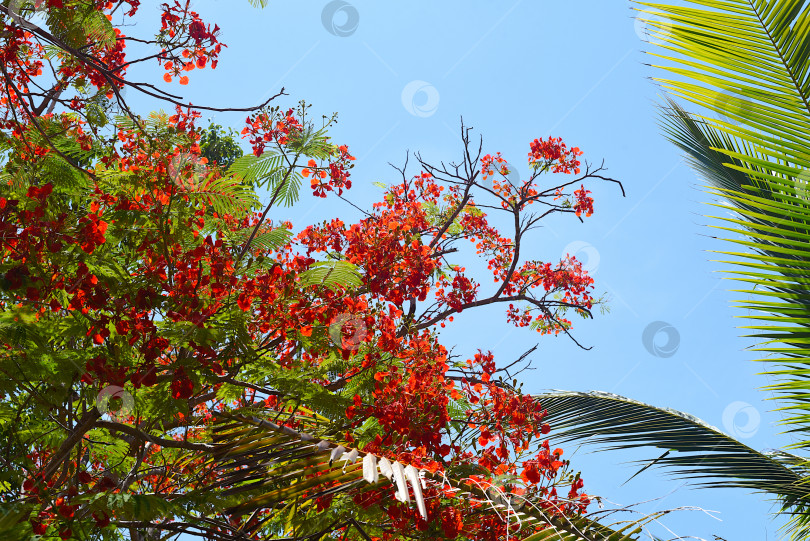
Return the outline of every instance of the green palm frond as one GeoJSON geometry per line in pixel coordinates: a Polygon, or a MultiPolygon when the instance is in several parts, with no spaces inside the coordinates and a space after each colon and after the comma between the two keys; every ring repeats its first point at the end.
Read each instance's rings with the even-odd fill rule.
{"type": "Polygon", "coordinates": [[[806,0],[688,0],[685,6],[643,2],[641,15],[664,49],[652,54],[670,64],[659,66],[678,78],[654,78],[668,91],[708,110],[710,114],[703,118],[730,135],[753,144],[774,161],[789,160],[804,167],[810,166],[806,139],[810,128],[810,8],[806,0]]]}
{"type": "Polygon", "coordinates": [[[644,464],[668,468],[674,475],[699,482],[699,486],[739,487],[781,495],[793,502],[810,501],[810,488],[803,480],[807,473],[803,459],[784,453],[762,453],[751,448],[695,417],[675,410],[660,408],[610,393],[555,391],[535,396],[547,411],[554,441],[587,443],[611,450],[653,447],[667,452],[650,462],[644,464]]]}
{"type": "Polygon", "coordinates": [[[675,102],[668,99],[668,107],[663,110],[661,125],[668,139],[684,152],[686,161],[702,178],[721,188],[740,191],[752,183],[744,172],[730,168],[725,165],[730,162],[736,165],[743,165],[739,160],[730,159],[725,151],[738,151],[733,138],[703,121],[695,119],[675,102]]]}
{"type": "Polygon", "coordinates": [[[747,285],[740,292],[750,297],[737,303],[750,312],[744,317],[754,322],[745,328],[762,341],[757,350],[766,358],[779,404],[787,413],[786,425],[801,438],[794,448],[810,448],[810,417],[805,406],[810,389],[810,199],[810,5],[809,0],[689,0],[682,6],[642,3],[641,15],[661,46],[653,55],[664,62],[657,66],[672,75],[655,79],[671,94],[700,106],[704,113],[691,116],[670,102],[663,124],[668,135],[685,153],[700,176],[711,184],[710,193],[725,201],[717,206],[734,214],[715,217],[726,223],[717,227],[739,250],[724,251],[734,269],[728,276],[747,285]]]}
{"type": "MultiPolygon", "coordinates": [[[[376,488],[391,489],[392,499],[394,486],[388,478],[381,476],[376,484],[367,483],[363,477],[362,460],[366,454],[358,451],[353,462],[348,463],[341,458],[329,461],[338,444],[254,417],[230,416],[221,419],[213,432],[218,451],[207,465],[219,472],[218,481],[204,490],[216,490],[224,496],[239,499],[239,503],[227,509],[225,513],[237,515],[251,513],[261,509],[271,510],[273,515],[282,518],[296,508],[297,519],[307,524],[301,529],[296,529],[297,535],[303,535],[316,524],[322,524],[310,502],[323,496],[362,492],[376,488]]],[[[630,521],[618,521],[608,527],[586,516],[564,517],[549,515],[538,506],[526,505],[518,509],[509,506],[511,519],[526,524],[544,525],[544,530],[525,539],[533,541],[548,540],[585,541],[629,541],[637,538],[647,523],[656,519],[665,512],[630,521]]],[[[484,489],[460,479],[452,479],[427,473],[425,478],[437,483],[448,483],[457,490],[457,494],[489,502],[505,512],[508,502],[493,501],[484,489]]]]}

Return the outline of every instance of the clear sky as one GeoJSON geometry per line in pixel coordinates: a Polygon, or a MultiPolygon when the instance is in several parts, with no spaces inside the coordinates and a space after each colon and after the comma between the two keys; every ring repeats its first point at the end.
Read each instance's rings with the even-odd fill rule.
{"type": "MultiPolygon", "coordinates": [[[[357,159],[350,197],[360,207],[369,207],[382,193],[372,182],[395,182],[397,174],[387,163],[402,164],[406,150],[418,150],[430,159],[451,161],[459,157],[459,117],[484,136],[485,152],[501,152],[511,163],[524,163],[529,141],[537,137],[559,136],[585,151],[585,158],[597,163],[604,159],[610,174],[625,184],[626,199],[613,184],[594,188],[596,213],[582,225],[573,219],[552,221],[527,243],[532,258],[557,261],[569,245],[595,272],[597,291],[608,294],[611,311],[590,321],[575,320],[575,338],[592,349],[584,352],[566,338],[544,337],[507,325],[502,307],[464,313],[444,330],[443,342],[465,356],[479,348],[492,350],[501,362],[511,361],[537,343],[533,372],[525,373],[526,388],[534,392],[546,389],[603,390],[691,413],[763,450],[791,442],[779,433],[779,417],[758,387],[767,384],[738,330],[740,311],[731,307],[733,283],[721,280],[714,250],[725,248],[706,226],[709,199],[674,147],[658,132],[656,107],[662,93],[649,79],[654,73],[629,2],[623,0],[389,1],[355,0],[339,5],[322,0],[271,1],[265,10],[251,8],[246,0],[198,1],[194,8],[223,29],[222,40],[228,45],[216,70],[192,71],[189,87],[163,84],[155,64],[131,72],[206,106],[245,106],[259,103],[284,86],[291,96],[277,102],[285,107],[305,98],[318,114],[340,113],[340,122],[332,132],[336,142],[348,144],[357,159]],[[643,336],[648,327],[652,337],[645,348],[643,336]]],[[[582,470],[588,492],[622,505],[651,500],[637,509],[645,512],[691,505],[718,512],[712,517],[697,510],[670,514],[662,521],[674,534],[713,540],[715,535],[727,540],[778,539],[778,523],[767,518],[772,505],[760,496],[739,490],[694,490],[651,469],[620,487],[637,469],[627,461],[656,454],[589,453],[583,448],[573,455],[574,466],[582,470]]],[[[278,210],[275,219],[292,218],[297,227],[337,216],[348,222],[360,213],[335,198],[320,200],[306,195],[294,210],[278,210]]],[[[241,130],[244,115],[219,115],[215,121],[241,130]]],[[[157,1],[143,1],[140,18],[156,20],[157,1]]],[[[129,100],[142,112],[156,106],[130,93],[129,100]]],[[[656,532],[664,539],[676,537],[660,527],[656,532]]]]}

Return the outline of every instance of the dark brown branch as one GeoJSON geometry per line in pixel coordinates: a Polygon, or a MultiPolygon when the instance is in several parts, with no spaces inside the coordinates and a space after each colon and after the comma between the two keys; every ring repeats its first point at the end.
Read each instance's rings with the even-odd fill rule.
{"type": "MultiPolygon", "coordinates": [[[[182,107],[192,107],[192,104],[180,101],[183,98],[158,89],[151,84],[130,82],[119,76],[114,70],[110,70],[102,61],[94,57],[68,45],[61,40],[45,30],[27,20],[25,29],[47,42],[67,52],[80,62],[97,71],[109,82],[111,87],[116,88],[114,83],[129,86],[151,97],[182,107]]],[[[283,87],[279,92],[257,106],[236,108],[223,108],[195,105],[193,109],[217,112],[251,112],[262,109],[279,96],[286,95],[283,87]]],[[[0,13],[11,16],[9,7],[0,4],[0,13]]]]}
{"type": "Polygon", "coordinates": [[[186,441],[169,440],[157,437],[143,432],[132,426],[120,423],[105,421],[98,421],[95,425],[99,428],[104,428],[113,432],[118,432],[126,434],[133,437],[137,441],[154,443],[166,448],[172,448],[189,450],[210,452],[217,448],[215,445],[204,443],[197,443],[186,441]]]}
{"type": "Polygon", "coordinates": [[[80,441],[87,432],[96,426],[101,414],[97,408],[94,407],[85,413],[74,427],[72,431],[56,452],[42,471],[43,480],[51,477],[70,454],[75,445],[80,441]]]}

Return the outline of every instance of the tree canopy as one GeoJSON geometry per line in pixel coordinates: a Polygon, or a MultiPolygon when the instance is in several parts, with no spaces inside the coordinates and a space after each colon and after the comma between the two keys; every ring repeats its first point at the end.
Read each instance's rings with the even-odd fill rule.
{"type": "Polygon", "coordinates": [[[351,189],[353,157],[347,145],[334,143],[327,133],[336,117],[315,122],[307,104],[281,107],[282,93],[255,107],[190,106],[174,94],[126,77],[135,62],[155,62],[167,83],[189,84],[195,69],[215,69],[221,49],[218,30],[179,0],[159,6],[161,28],[157,36],[128,36],[127,21],[141,15],[139,1],[49,0],[42,2],[11,1],[0,6],[3,19],[0,101],[0,229],[3,241],[0,251],[0,423],[3,469],[0,473],[0,530],[7,539],[160,539],[187,532],[208,539],[317,539],[339,534],[344,539],[625,539],[638,525],[623,523],[621,534],[584,517],[590,502],[581,477],[544,436],[549,432],[544,405],[522,391],[517,377],[528,357],[499,363],[484,347],[470,359],[457,358],[440,342],[440,330],[462,311],[502,304],[509,322],[540,334],[570,334],[573,316],[591,317],[594,282],[574,257],[548,262],[533,259],[527,241],[541,220],[556,213],[581,221],[593,213],[592,182],[618,183],[582,160],[582,151],[556,138],[531,140],[526,159],[532,174],[520,179],[498,152],[488,153],[466,125],[460,128],[460,160],[436,165],[415,155],[418,173],[406,168],[356,224],[336,219],[294,232],[292,223],[274,220],[274,210],[306,196],[341,198],[351,189]],[[204,111],[244,111],[248,118],[241,134],[253,151],[243,157],[230,132],[197,126],[204,111]],[[141,115],[130,109],[122,90],[144,93],[171,110],[141,115]],[[479,276],[453,261],[465,250],[475,251],[490,271],[479,276]],[[142,59],[126,56],[128,42],[155,49],[142,59]],[[494,215],[505,216],[512,229],[504,234],[491,224],[494,215]]]}

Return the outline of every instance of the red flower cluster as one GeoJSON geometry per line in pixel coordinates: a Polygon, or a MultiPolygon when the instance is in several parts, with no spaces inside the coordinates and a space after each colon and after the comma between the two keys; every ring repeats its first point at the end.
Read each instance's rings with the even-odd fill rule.
{"type": "Polygon", "coordinates": [[[580,217],[583,212],[585,212],[587,218],[593,214],[593,198],[588,195],[592,192],[585,189],[583,185],[579,190],[575,190],[574,194],[577,202],[574,205],[576,216],[580,217]]]}
{"type": "Polygon", "coordinates": [[[311,175],[311,187],[315,196],[325,198],[327,192],[335,190],[339,196],[343,194],[343,189],[351,189],[351,183],[349,169],[354,165],[350,163],[356,159],[349,153],[347,145],[341,145],[334,148],[332,155],[333,159],[324,167],[319,167],[318,163],[314,160],[309,160],[307,167],[302,170],[302,176],[307,178],[311,175]]]}
{"type": "Polygon", "coordinates": [[[268,144],[287,145],[290,138],[294,138],[302,133],[303,127],[299,119],[294,116],[293,109],[288,109],[285,113],[275,110],[268,113],[259,113],[246,119],[247,126],[241,132],[244,137],[248,137],[255,156],[260,157],[268,144]]]}
{"type": "Polygon", "coordinates": [[[556,138],[551,137],[546,142],[542,139],[535,139],[530,145],[529,161],[537,167],[542,169],[549,170],[553,173],[576,174],[580,174],[580,161],[576,158],[584,153],[578,147],[568,148],[561,138],[556,138]]]}
{"type": "MultiPolygon", "coordinates": [[[[175,0],[173,6],[166,3],[162,4],[161,27],[161,34],[168,43],[161,51],[157,58],[163,65],[166,72],[163,77],[166,82],[171,82],[174,76],[179,76],[181,72],[187,72],[197,68],[204,69],[210,60],[212,70],[217,67],[218,57],[224,44],[218,42],[219,27],[205,24],[196,12],[190,10],[190,0],[181,5],[180,0],[175,0]],[[187,38],[181,42],[176,42],[180,36],[187,38]],[[180,55],[175,54],[177,49],[181,49],[180,55]]],[[[182,75],[179,80],[180,84],[185,85],[189,82],[188,76],[182,75]]]]}

